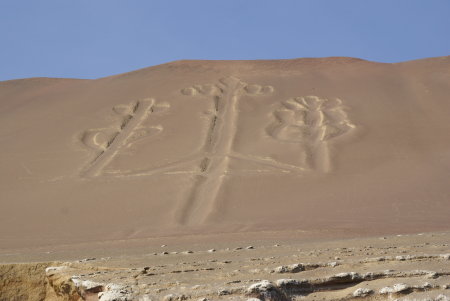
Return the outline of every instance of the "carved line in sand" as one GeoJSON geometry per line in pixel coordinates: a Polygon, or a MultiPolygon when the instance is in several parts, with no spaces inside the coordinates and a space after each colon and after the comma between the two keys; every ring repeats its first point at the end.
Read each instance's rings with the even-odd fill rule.
{"type": "MultiPolygon", "coordinates": [[[[228,173],[230,157],[234,157],[250,159],[243,155],[237,155],[232,152],[233,144],[237,129],[238,107],[239,98],[242,94],[256,96],[267,95],[273,92],[273,87],[254,84],[248,84],[235,77],[229,77],[220,80],[217,84],[196,85],[182,90],[182,94],[189,96],[203,95],[211,97],[213,101],[213,105],[209,128],[203,147],[203,156],[200,163],[200,173],[196,176],[194,184],[184,204],[176,213],[176,219],[180,224],[193,223],[192,218],[197,215],[196,223],[202,223],[216,208],[217,197],[221,188],[226,174],[228,173]]],[[[254,158],[252,160],[267,164],[272,163],[254,158]]]]}
{"type": "Polygon", "coordinates": [[[280,108],[273,113],[275,121],[267,127],[267,133],[272,137],[277,140],[288,143],[297,143],[301,145],[305,153],[301,165],[309,169],[321,172],[329,172],[331,168],[329,149],[329,141],[342,137],[351,132],[356,127],[349,121],[340,99],[326,99],[315,96],[308,96],[304,97],[295,97],[282,102],[280,108]]]}
{"type": "Polygon", "coordinates": [[[91,129],[84,132],[81,137],[81,141],[88,147],[94,150],[97,154],[94,160],[88,164],[82,172],[82,176],[89,177],[96,177],[102,175],[104,169],[114,158],[122,150],[131,146],[135,143],[143,139],[160,133],[164,128],[160,125],[149,127],[143,127],[142,123],[147,119],[150,114],[161,112],[166,110],[171,106],[167,103],[156,103],[154,99],[147,99],[137,101],[128,105],[120,105],[113,107],[113,111],[121,117],[120,126],[100,129],[91,129]]]}

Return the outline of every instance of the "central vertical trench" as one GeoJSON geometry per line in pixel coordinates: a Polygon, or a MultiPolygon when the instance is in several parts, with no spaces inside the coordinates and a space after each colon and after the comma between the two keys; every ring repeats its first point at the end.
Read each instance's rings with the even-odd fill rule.
{"type": "Polygon", "coordinates": [[[216,97],[214,116],[212,118],[205,148],[205,155],[201,165],[201,174],[196,176],[194,184],[186,202],[179,213],[177,217],[178,222],[182,224],[200,224],[206,219],[209,213],[213,211],[216,204],[216,199],[222,186],[223,181],[229,165],[229,155],[231,151],[237,128],[238,102],[238,93],[242,84],[240,80],[234,77],[230,77],[222,81],[224,87],[222,95],[216,97]]]}

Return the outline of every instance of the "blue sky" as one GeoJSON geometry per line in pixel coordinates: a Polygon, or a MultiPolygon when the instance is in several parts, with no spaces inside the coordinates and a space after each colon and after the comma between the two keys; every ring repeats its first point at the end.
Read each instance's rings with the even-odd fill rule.
{"type": "Polygon", "coordinates": [[[96,78],[181,59],[278,59],[304,57],[347,56],[383,62],[396,62],[427,57],[450,55],[450,0],[444,0],[221,0],[28,0],[0,0],[0,80],[38,76],[57,77],[96,78]]]}

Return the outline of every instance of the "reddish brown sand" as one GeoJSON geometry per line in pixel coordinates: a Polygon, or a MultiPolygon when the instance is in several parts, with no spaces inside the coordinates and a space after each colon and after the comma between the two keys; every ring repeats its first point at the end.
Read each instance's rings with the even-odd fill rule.
{"type": "Polygon", "coordinates": [[[0,300],[187,300],[242,300],[253,296],[263,300],[385,300],[395,298],[444,301],[449,299],[450,157],[450,56],[393,64],[384,64],[349,58],[333,58],[266,61],[180,61],[95,80],[35,78],[0,82],[0,263],[14,263],[0,265],[0,300]]]}
{"type": "MultiPolygon", "coordinates": [[[[377,63],[351,58],[337,58],[253,61],[179,61],[95,80],[35,78],[0,82],[0,249],[5,253],[8,249],[117,240],[226,233],[293,230],[320,237],[332,230],[335,237],[441,231],[450,229],[450,193],[450,56],[392,64],[377,63]]],[[[212,235],[213,239],[221,240],[221,235],[212,235]]]]}

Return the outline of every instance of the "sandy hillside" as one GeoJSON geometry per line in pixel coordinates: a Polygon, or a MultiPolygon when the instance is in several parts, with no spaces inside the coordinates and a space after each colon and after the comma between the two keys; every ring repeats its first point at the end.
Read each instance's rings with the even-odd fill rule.
{"type": "Polygon", "coordinates": [[[384,64],[349,58],[302,59],[269,61],[180,61],[95,80],[33,78],[0,82],[0,249],[4,254],[8,249],[178,235],[271,230],[299,230],[321,234],[333,228],[337,236],[393,234],[448,230],[450,206],[450,56],[393,64],[384,64]]]}

